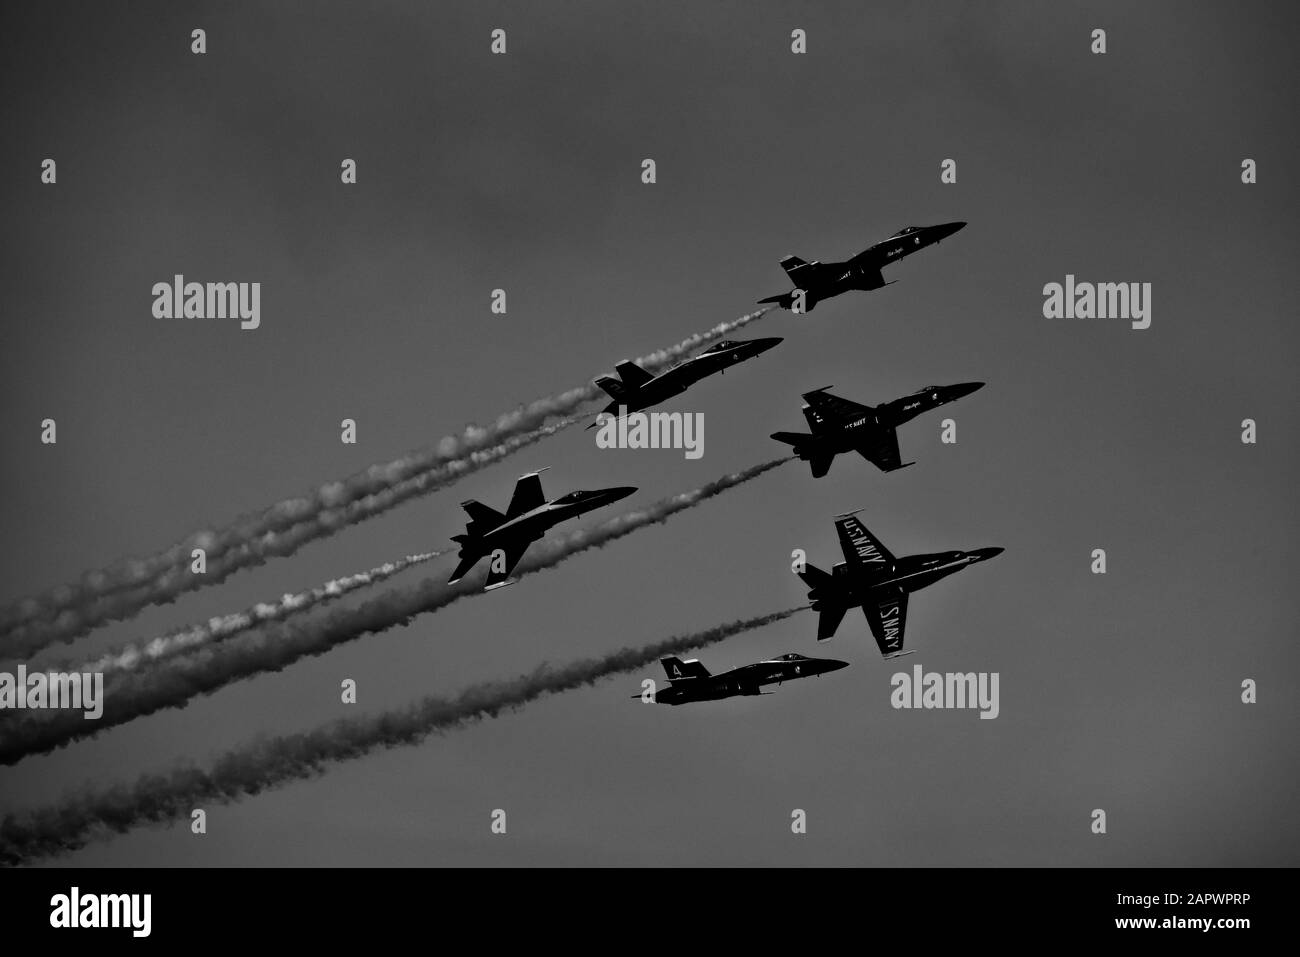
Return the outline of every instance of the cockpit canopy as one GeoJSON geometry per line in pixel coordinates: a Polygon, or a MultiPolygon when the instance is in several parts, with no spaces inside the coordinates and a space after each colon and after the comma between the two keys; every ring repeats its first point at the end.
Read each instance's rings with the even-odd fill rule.
{"type": "Polygon", "coordinates": [[[737,342],[730,340],[723,340],[711,346],[701,354],[716,352],[739,345],[737,342]]]}
{"type": "Polygon", "coordinates": [[[555,499],[552,504],[569,504],[581,500],[582,498],[591,494],[588,490],[576,490],[555,499]]]}
{"type": "Polygon", "coordinates": [[[777,660],[788,661],[792,661],[807,660],[806,656],[795,653],[789,653],[779,656],[777,660]]]}
{"type": "Polygon", "coordinates": [[[895,237],[907,235],[921,230],[922,227],[914,226],[908,226],[894,234],[895,237]]]}

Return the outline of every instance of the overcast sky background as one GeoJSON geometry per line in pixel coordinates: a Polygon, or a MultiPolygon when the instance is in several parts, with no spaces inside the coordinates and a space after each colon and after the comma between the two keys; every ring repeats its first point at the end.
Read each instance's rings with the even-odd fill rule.
{"type": "MultiPolygon", "coordinates": [[[[0,772],[0,808],[31,808],[87,783],[98,787],[344,715],[338,683],[356,678],[361,712],[802,603],[791,549],[828,568],[838,557],[831,517],[852,507],[896,554],[1001,545],[1006,553],[912,596],[905,660],[883,663],[860,614],[818,646],[811,612],[701,652],[714,671],[789,651],[847,659],[852,668],[768,696],[669,709],[629,700],[649,668],[210,812],[206,837],[178,826],[139,830],[54,862],[86,865],[491,864],[1234,865],[1297,863],[1297,487],[1296,310],[1294,4],[514,3],[117,4],[7,4],[4,34],[4,344],[0,352],[0,601],[39,591],[405,452],[750,310],[757,299],[789,289],[778,258],[844,259],[906,225],[968,220],[965,231],[887,271],[895,285],[822,303],[809,317],[775,312],[739,335],[784,335],[785,343],[670,405],[705,414],[705,452],[596,450],[593,432],[567,431],[449,489],[83,640],[83,651],[154,634],[446,543],[463,528],[466,497],[504,508],[516,475],[543,466],[547,493],[624,484],[641,490],[609,515],[782,454],[769,432],[803,429],[799,393],[820,386],[873,405],[931,384],[985,380],[985,389],[901,429],[904,470],[890,475],[844,456],[822,481],[794,462],[658,526],[500,590],[0,772]],[[178,273],[197,281],[261,281],[263,325],[154,319],[150,287],[178,273]],[[1000,673],[1001,715],[891,709],[889,675],[912,668],[1000,673]],[[1070,273],[1082,280],[1152,282],[1152,324],[1043,318],[1042,287],[1070,273]],[[509,54],[488,55],[492,28],[508,30],[509,54]],[[58,420],[58,446],[38,443],[42,418],[58,420]],[[342,158],[358,160],[358,186],[338,182],[342,158]],[[1239,442],[1244,417],[1259,420],[1259,445],[1239,442]],[[1239,182],[1243,157],[1259,161],[1258,185],[1239,182]],[[488,312],[494,287],[508,291],[508,316],[488,312]],[[44,157],[58,160],[58,185],[38,182],[44,157]],[[1259,681],[1259,704],[1240,704],[1242,679],[1259,681]],[[342,418],[358,421],[358,445],[339,443],[342,418]],[[489,834],[492,809],[508,811],[508,835],[489,834]],[[1107,29],[1109,53],[1089,53],[1092,28],[1107,29]],[[1109,834],[1090,834],[1091,809],[1107,810],[1109,834]],[[188,52],[193,27],[207,29],[207,55],[188,52]],[[938,442],[944,416],[957,419],[958,444],[938,442]],[[807,810],[808,834],[790,834],[791,808],[807,810]],[[1089,573],[1094,547],[1107,549],[1109,574],[1089,573]],[[793,28],[808,31],[808,54],[789,53],[793,28]],[[657,160],[658,184],[640,183],[642,158],[657,160]],[[958,184],[939,183],[946,157],[958,160],[958,184]]],[[[392,582],[449,574],[448,561],[392,582]]]]}

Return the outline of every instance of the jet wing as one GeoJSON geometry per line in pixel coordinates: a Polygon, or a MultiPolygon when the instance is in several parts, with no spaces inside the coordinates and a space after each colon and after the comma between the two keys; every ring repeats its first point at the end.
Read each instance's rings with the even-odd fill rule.
{"type": "Polygon", "coordinates": [[[896,595],[881,601],[872,601],[862,606],[870,628],[882,655],[887,658],[902,653],[907,605],[907,594],[900,590],[896,595]]]}
{"type": "Polygon", "coordinates": [[[901,460],[896,429],[891,429],[866,437],[853,448],[863,457],[883,471],[892,471],[904,467],[901,460]]]}
{"type": "Polygon", "coordinates": [[[802,395],[806,405],[803,410],[806,419],[814,432],[825,431],[830,426],[843,424],[870,414],[874,411],[869,407],[828,393],[823,389],[802,395]]]}
{"type": "Polygon", "coordinates": [[[489,569],[484,584],[484,590],[491,590],[511,583],[510,574],[518,563],[532,541],[519,540],[510,542],[489,554],[489,569]],[[504,570],[500,568],[504,564],[504,570]]]}
{"type": "Polygon", "coordinates": [[[860,567],[866,565],[875,565],[882,571],[887,570],[895,561],[894,557],[885,547],[859,520],[854,513],[837,517],[835,524],[842,551],[850,567],[860,567]]]}
{"type": "Polygon", "coordinates": [[[507,512],[507,519],[513,519],[546,503],[540,480],[540,472],[546,469],[542,469],[537,472],[531,473],[520,477],[517,482],[507,512]]]}

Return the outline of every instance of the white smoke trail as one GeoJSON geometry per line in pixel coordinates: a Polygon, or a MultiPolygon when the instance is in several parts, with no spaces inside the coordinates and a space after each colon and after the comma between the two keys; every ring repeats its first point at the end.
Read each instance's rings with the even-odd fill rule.
{"type": "MultiPolygon", "coordinates": [[[[480,580],[467,578],[452,586],[430,578],[406,589],[393,589],[356,606],[337,609],[314,621],[291,620],[273,623],[227,641],[210,643],[153,668],[117,673],[104,682],[103,713],[96,721],[84,721],[79,713],[66,710],[27,712],[0,727],[0,765],[13,764],[27,756],[41,753],[165,708],[185,706],[193,697],[210,693],[230,683],[263,672],[280,670],[303,657],[321,655],[340,644],[410,622],[415,616],[435,611],[467,596],[483,594],[480,580]]],[[[783,457],[722,477],[696,489],[672,496],[562,537],[536,543],[515,569],[516,578],[554,566],[577,554],[601,546],[670,517],[748,481],[793,458],[783,457]]]]}
{"type": "MultiPolygon", "coordinates": [[[[435,445],[322,486],[310,495],[287,499],[221,529],[196,532],[162,552],[85,573],[80,580],[0,608],[0,653],[23,657],[51,643],[74,640],[105,622],[127,619],[149,605],[169,602],[180,594],[220,582],[235,571],[290,553],[301,545],[400,503],[411,495],[391,495],[395,489],[420,487],[420,494],[445,486],[470,472],[572,424],[582,418],[571,415],[582,405],[604,394],[592,383],[535,401],[504,414],[488,427],[469,425],[458,435],[444,437],[435,445]],[[194,548],[204,549],[210,571],[205,576],[188,573],[194,548]],[[545,424],[555,417],[566,417],[562,423],[545,424]],[[369,499],[372,506],[353,509],[369,499]],[[308,532],[294,534],[303,525],[308,532]]],[[[770,307],[722,323],[635,361],[655,373],[706,343],[712,342],[764,316],[770,307]]]]}
{"type": "Polygon", "coordinates": [[[286,593],[278,601],[258,603],[241,612],[212,618],[204,623],[177,630],[144,642],[126,644],[94,660],[70,667],[61,666],[53,670],[111,674],[116,671],[132,670],[143,664],[153,664],[213,641],[225,639],[271,621],[282,620],[288,616],[320,607],[359,589],[382,582],[410,567],[425,563],[446,553],[435,551],[409,556],[377,566],[366,571],[331,580],[317,587],[297,593],[286,593]]]}
{"type": "Polygon", "coordinates": [[[377,750],[418,743],[433,733],[448,731],[514,710],[542,696],[582,688],[607,677],[646,666],[664,655],[680,654],[789,617],[808,606],[802,606],[670,638],[641,648],[631,648],[557,667],[544,666],[511,680],[474,685],[453,698],[428,697],[400,710],[334,721],[310,732],[257,740],[226,753],[208,770],[186,765],[164,774],[145,774],[134,785],[69,795],[60,804],[0,820],[0,864],[12,866],[75,850],[95,839],[128,832],[136,827],[187,818],[196,806],[228,803],[296,781],[322,775],[328,765],[362,757],[377,750]]]}

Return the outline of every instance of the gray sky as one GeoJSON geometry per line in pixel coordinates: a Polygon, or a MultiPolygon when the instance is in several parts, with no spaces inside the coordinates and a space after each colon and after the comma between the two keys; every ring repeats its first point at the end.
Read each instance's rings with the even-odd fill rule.
{"type": "Polygon", "coordinates": [[[3,276],[8,316],[0,359],[1,600],[22,597],[417,447],[752,309],[754,300],[788,289],[778,258],[843,259],[906,225],[969,220],[966,231],[888,271],[896,286],[826,302],[808,317],[776,312],[740,335],[784,335],[779,348],[690,392],[672,407],[705,413],[705,453],[596,450],[592,432],[567,431],[451,488],[84,640],[87,651],[241,608],[406,554],[441,547],[463,527],[462,498],[504,506],[516,475],[548,464],[546,491],[636,484],[637,505],[781,454],[769,432],[802,429],[798,393],[820,386],[873,405],[933,383],[985,380],[987,388],[900,431],[905,471],[887,475],[846,456],[819,482],[793,463],[681,516],[510,587],[0,772],[0,807],[33,807],[85,782],[99,786],[340,716],[339,681],[356,678],[363,711],[802,602],[790,549],[826,567],[838,556],[830,518],[852,507],[896,554],[1000,544],[1007,552],[912,597],[905,660],[883,663],[859,614],[820,647],[806,614],[702,652],[715,671],[786,651],[848,659],[852,668],[757,699],[658,709],[628,699],[650,668],[450,735],[338,766],[323,777],[210,812],[208,836],[177,827],[141,830],[60,860],[80,864],[502,864],[1235,865],[1296,863],[1296,598],[1295,208],[1294,4],[1028,4],[564,3],[225,5],[28,3],[6,12],[3,276]],[[261,281],[262,328],[154,319],[150,286],[179,272],[199,281],[261,281]],[[1002,715],[892,710],[888,677],[917,663],[932,671],[999,671],[1002,715]],[[1153,325],[1042,318],[1042,286],[1065,278],[1153,283],[1153,325]],[[509,54],[488,55],[491,28],[508,30],[509,54]],[[58,419],[58,446],[39,445],[39,421],[58,419]],[[358,186],[338,183],[342,158],[358,160],[358,186]],[[338,442],[341,418],[358,420],[358,445],[338,442]],[[39,184],[39,161],[58,160],[57,186],[39,184]],[[1259,420],[1259,445],[1238,441],[1244,417],[1259,420]],[[508,316],[488,313],[494,287],[508,290],[508,316]],[[489,834],[491,809],[507,809],[509,834],[489,834]],[[958,420],[958,444],[939,444],[943,416],[958,420]],[[1242,158],[1259,161],[1258,185],[1240,184],[1242,158]],[[790,835],[793,807],[809,812],[808,835],[790,835]],[[1107,809],[1107,836],[1089,833],[1091,809],[1107,809]],[[192,28],[207,29],[208,54],[189,54],[192,28]],[[1109,574],[1089,574],[1094,547],[1107,549],[1109,574]],[[1109,53],[1089,53],[1092,28],[1107,29],[1109,53]],[[940,184],[939,162],[957,159],[958,184],[940,184]],[[808,30],[808,54],[788,52],[794,27],[808,30]],[[1238,702],[1246,677],[1259,681],[1259,704],[1238,702]],[[657,160],[658,184],[641,185],[642,158],[657,160]]]}

